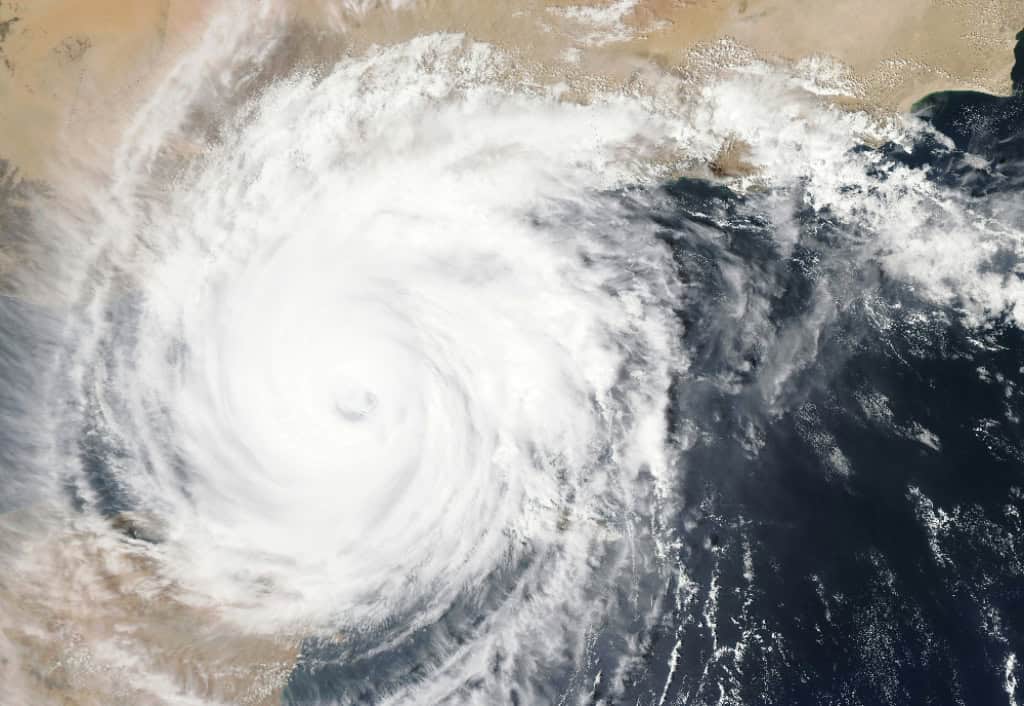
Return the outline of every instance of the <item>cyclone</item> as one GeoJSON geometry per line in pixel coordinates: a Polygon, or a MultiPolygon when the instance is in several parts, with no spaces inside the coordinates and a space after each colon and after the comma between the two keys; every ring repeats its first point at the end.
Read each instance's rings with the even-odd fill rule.
{"type": "MultiPolygon", "coordinates": [[[[664,242],[628,226],[629,213],[612,193],[639,177],[616,153],[631,143],[662,149],[673,141],[669,123],[629,103],[559,104],[547,94],[509,91],[499,78],[508,69],[498,52],[455,35],[436,35],[339,63],[328,76],[299,75],[271,86],[243,107],[206,154],[154,188],[168,168],[150,145],[169,142],[177,125],[145,122],[124,146],[115,189],[96,205],[99,235],[89,242],[95,263],[78,297],[77,342],[64,367],[78,403],[60,425],[77,470],[66,482],[87,514],[114,524],[129,516],[161,581],[247,631],[373,637],[376,651],[417,649],[458,679],[504,652],[516,657],[495,672],[489,691],[536,678],[532,665],[566,659],[542,633],[561,623],[569,640],[584,642],[588,624],[610,619],[589,606],[610,587],[643,612],[644,584],[658,574],[657,547],[670,539],[660,514],[671,501],[664,487],[672,455],[666,416],[671,375],[684,365],[670,308],[679,289],[664,242]],[[448,641],[414,648],[417,633],[452,619],[448,641]]],[[[184,100],[172,82],[158,100],[184,100]]],[[[402,701],[402,680],[396,680],[391,698],[402,701]]]]}

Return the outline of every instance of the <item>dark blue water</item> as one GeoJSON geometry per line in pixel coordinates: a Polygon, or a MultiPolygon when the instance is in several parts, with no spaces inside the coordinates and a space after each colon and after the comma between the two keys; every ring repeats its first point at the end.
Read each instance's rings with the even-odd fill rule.
{"type": "MultiPolygon", "coordinates": [[[[683,279],[692,285],[683,316],[694,366],[677,387],[675,423],[696,442],[684,456],[682,481],[686,507],[680,526],[688,542],[681,560],[692,583],[679,609],[651,637],[649,669],[637,675],[628,703],[657,701],[669,671],[665,664],[677,642],[681,646],[666,703],[821,704],[1004,704],[1024,698],[1024,679],[1013,689],[1006,675],[1008,655],[1024,653],[1024,442],[1020,419],[1024,371],[1024,334],[999,316],[981,327],[967,325],[957,308],[929,304],[867,262],[856,266],[843,251],[851,233],[828,213],[798,209],[799,245],[790,253],[780,254],[758,197],[744,197],[696,180],[668,185],[661,221],[683,279]],[[758,288],[771,304],[765,321],[732,314],[741,296],[724,273],[723,263],[740,263],[748,287],[758,288]],[[782,357],[801,364],[778,391],[772,384],[782,357]]],[[[1021,193],[1024,137],[1024,38],[1021,33],[1013,97],[966,93],[936,94],[918,104],[923,116],[953,140],[952,149],[926,137],[908,150],[887,144],[878,149],[888,160],[923,170],[930,179],[984,200],[995,194],[1021,193]],[[964,158],[968,150],[991,160],[986,167],[964,158]]],[[[1016,261],[998,263],[1012,278],[1016,261]]]]}
{"type": "MultiPolygon", "coordinates": [[[[1024,564],[1021,559],[1024,470],[1019,418],[1024,340],[1019,329],[996,321],[983,333],[963,327],[954,311],[935,311],[904,288],[879,278],[875,292],[896,315],[884,334],[866,322],[868,301],[837,301],[813,361],[790,384],[786,409],[779,415],[763,403],[755,371],[736,393],[711,383],[679,386],[680,417],[700,419],[700,440],[685,456],[684,494],[687,499],[686,570],[702,588],[666,628],[663,643],[682,638],[684,647],[675,691],[688,703],[716,703],[721,687],[742,703],[871,704],[1004,703],[1003,672],[1007,652],[1024,648],[1024,564]],[[920,504],[921,494],[955,518],[940,542],[945,562],[934,556],[920,504]],[[941,328],[921,331],[922,318],[950,322],[941,328]],[[711,609],[711,583],[718,584],[717,606],[711,609]]],[[[781,267],[783,287],[771,322],[780,329],[799,316],[814,274],[798,258],[781,267]]],[[[691,346],[704,353],[693,376],[722,377],[723,350],[733,347],[696,319],[691,326],[691,346]]],[[[754,345],[747,354],[757,370],[759,352],[754,345]]]]}

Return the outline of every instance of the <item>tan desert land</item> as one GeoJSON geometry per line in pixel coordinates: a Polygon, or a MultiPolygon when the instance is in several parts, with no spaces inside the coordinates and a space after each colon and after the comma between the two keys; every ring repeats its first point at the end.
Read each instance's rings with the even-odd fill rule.
{"type": "MultiPolygon", "coordinates": [[[[588,2],[614,14],[625,31],[596,40],[584,5],[548,0],[519,0],[509,3],[482,3],[459,0],[428,0],[406,3],[393,10],[382,2],[358,13],[341,9],[342,4],[316,0],[285,3],[282,12],[294,18],[295,43],[340,53],[370,42],[398,41],[424,32],[454,31],[516,51],[526,60],[564,70],[561,60],[567,48],[577,50],[582,69],[621,79],[644,61],[670,68],[685,68],[692,50],[717,40],[728,39],[764,58],[791,61],[812,55],[830,56],[849,67],[866,104],[903,110],[930,90],[963,88],[1006,93],[1015,33],[1024,27],[1024,4],[1013,0],[840,0],[824,3],[811,0],[641,0],[635,4],[588,2]]],[[[6,0],[0,4],[0,156],[26,177],[44,177],[59,150],[82,139],[108,145],[119,124],[138,104],[147,89],[197,36],[214,5],[197,0],[6,0]]]]}

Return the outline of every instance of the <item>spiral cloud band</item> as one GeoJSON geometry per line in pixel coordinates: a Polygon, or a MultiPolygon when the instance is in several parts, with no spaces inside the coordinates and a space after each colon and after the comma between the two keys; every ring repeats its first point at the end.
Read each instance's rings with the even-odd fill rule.
{"type": "Polygon", "coordinates": [[[339,64],[328,77],[295,77],[265,90],[226,128],[215,147],[152,197],[145,189],[161,171],[161,152],[132,151],[169,136],[150,135],[126,148],[113,200],[100,204],[105,236],[96,247],[102,270],[85,291],[83,336],[95,344],[78,348],[72,368],[88,398],[80,418],[86,460],[74,485],[83,502],[108,514],[132,516],[155,539],[148,549],[163,579],[249,631],[373,633],[385,645],[471,605],[488,625],[459,636],[478,635],[471,662],[532,649],[563,659],[544,631],[562,621],[571,640],[583,640],[594,589],[613,586],[635,595],[663,538],[657,514],[670,457],[666,428],[667,397],[679,334],[670,306],[678,294],[667,246],[627,223],[623,200],[606,195],[635,177],[616,151],[671,141],[668,126],[627,101],[577,106],[506,90],[492,77],[507,69],[497,53],[454,36],[434,36],[339,64]]]}

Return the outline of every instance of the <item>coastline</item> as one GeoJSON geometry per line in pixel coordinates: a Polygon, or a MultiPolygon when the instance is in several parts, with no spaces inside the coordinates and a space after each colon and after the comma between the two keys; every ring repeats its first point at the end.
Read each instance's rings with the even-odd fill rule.
{"type": "MultiPolygon", "coordinates": [[[[495,9],[459,0],[442,0],[347,12],[314,0],[282,6],[281,14],[297,21],[305,43],[330,45],[326,57],[366,46],[399,42],[426,32],[462,32],[472,39],[496,44],[551,74],[553,84],[565,72],[591,74],[609,82],[626,84],[646,64],[672,71],[692,70],[715,43],[730,43],[736,52],[785,64],[821,57],[831,60],[852,86],[844,104],[886,111],[905,111],[924,95],[939,90],[970,90],[1007,94],[1014,34],[1024,26],[1024,6],[1005,0],[993,3],[911,0],[895,8],[883,0],[843,0],[825,5],[804,0],[637,0],[633,2],[574,4],[549,0],[523,0],[495,9]],[[969,34],[959,28],[974,26],[969,34]]],[[[201,31],[211,8],[198,0],[139,0],[127,6],[116,0],[38,0],[0,3],[0,155],[25,178],[53,178],[70,152],[81,152],[91,161],[100,162],[113,148],[124,122],[201,31]]]]}

